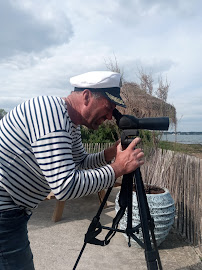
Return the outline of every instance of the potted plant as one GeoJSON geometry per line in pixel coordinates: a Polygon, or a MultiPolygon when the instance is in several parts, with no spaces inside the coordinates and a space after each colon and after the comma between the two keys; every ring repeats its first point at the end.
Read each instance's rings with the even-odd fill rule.
{"type": "MultiPolygon", "coordinates": [[[[155,226],[154,232],[156,240],[158,246],[164,241],[170,230],[174,222],[175,212],[175,206],[174,201],[169,192],[167,188],[162,188],[155,186],[150,185],[145,183],[145,191],[151,216],[153,217],[155,226]]],[[[133,188],[132,222],[132,226],[134,227],[140,224],[139,210],[137,201],[136,192],[133,188]]],[[[119,224],[121,230],[125,230],[127,226],[127,209],[119,224]]],[[[120,207],[118,202],[119,198],[119,191],[116,196],[115,203],[115,209],[117,213],[120,207]]],[[[139,233],[134,233],[143,242],[143,238],[142,233],[140,228],[139,233]]],[[[132,238],[130,243],[139,246],[132,238]]],[[[128,236],[124,234],[126,237],[128,236]]]]}

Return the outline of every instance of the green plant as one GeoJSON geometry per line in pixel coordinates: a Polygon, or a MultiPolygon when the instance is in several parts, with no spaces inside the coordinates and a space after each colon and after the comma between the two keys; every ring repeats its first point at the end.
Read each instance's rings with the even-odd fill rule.
{"type": "Polygon", "coordinates": [[[191,155],[194,154],[202,154],[202,145],[200,144],[185,144],[172,142],[164,141],[160,141],[159,146],[161,148],[167,150],[176,151],[174,152],[179,152],[191,155]]]}
{"type": "Polygon", "coordinates": [[[0,109],[0,119],[2,119],[7,113],[4,109],[0,109]]]}
{"type": "Polygon", "coordinates": [[[85,143],[96,143],[113,142],[117,140],[118,140],[118,128],[113,123],[107,122],[107,123],[100,125],[98,129],[96,130],[91,130],[83,126],[81,128],[81,133],[82,141],[85,143]]]}

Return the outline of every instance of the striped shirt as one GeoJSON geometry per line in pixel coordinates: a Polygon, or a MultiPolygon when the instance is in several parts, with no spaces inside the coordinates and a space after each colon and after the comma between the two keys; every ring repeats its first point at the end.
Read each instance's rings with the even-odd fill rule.
{"type": "Polygon", "coordinates": [[[73,124],[69,116],[64,100],[58,97],[46,96],[40,96],[27,101],[17,106],[4,117],[0,122],[0,211],[17,208],[34,209],[43,200],[44,200],[51,190],[55,195],[58,200],[66,200],[88,195],[109,187],[114,185],[115,175],[111,166],[106,164],[104,157],[104,151],[94,154],[87,154],[83,147],[81,139],[80,127],[73,124]]]}

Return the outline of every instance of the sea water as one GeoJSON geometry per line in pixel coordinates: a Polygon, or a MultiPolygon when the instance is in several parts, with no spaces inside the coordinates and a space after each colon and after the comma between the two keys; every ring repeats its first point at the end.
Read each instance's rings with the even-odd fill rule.
{"type": "Polygon", "coordinates": [[[176,142],[186,144],[202,144],[202,136],[200,133],[199,135],[195,134],[190,134],[192,135],[186,134],[188,135],[180,134],[163,134],[161,140],[163,141],[176,142]]]}

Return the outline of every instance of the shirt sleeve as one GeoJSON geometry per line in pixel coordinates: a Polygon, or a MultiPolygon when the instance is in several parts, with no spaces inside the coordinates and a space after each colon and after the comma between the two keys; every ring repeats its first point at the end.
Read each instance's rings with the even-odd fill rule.
{"type": "Polygon", "coordinates": [[[80,127],[78,127],[75,135],[73,138],[73,144],[72,151],[73,159],[77,168],[80,169],[92,169],[101,167],[107,165],[107,164],[106,160],[105,162],[104,151],[102,151],[98,153],[90,154],[86,152],[83,146],[82,140],[81,137],[80,127]]]}
{"type": "MultiPolygon", "coordinates": [[[[72,138],[69,133],[64,130],[49,133],[32,143],[32,148],[36,159],[43,174],[45,178],[48,182],[51,189],[55,195],[58,200],[66,200],[80,197],[88,195],[94,193],[98,192],[103,189],[113,186],[115,179],[115,175],[114,171],[110,165],[105,165],[99,168],[89,169],[88,170],[78,169],[74,161],[72,150],[72,138]]],[[[85,158],[84,161],[85,164],[85,158]]]]}

